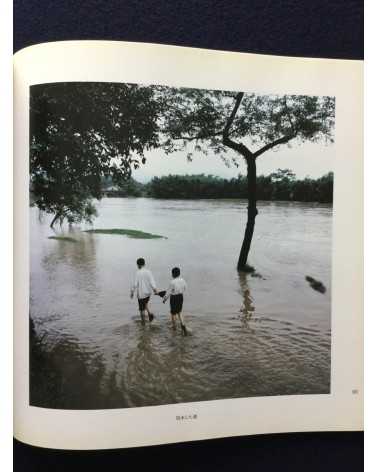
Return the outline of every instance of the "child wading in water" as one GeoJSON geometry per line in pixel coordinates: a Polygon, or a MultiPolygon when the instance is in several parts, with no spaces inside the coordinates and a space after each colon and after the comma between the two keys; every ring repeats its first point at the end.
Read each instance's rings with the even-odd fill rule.
{"type": "Polygon", "coordinates": [[[136,261],[138,269],[136,272],[130,295],[132,299],[136,290],[140,314],[142,323],[146,322],[145,321],[145,313],[147,313],[150,322],[154,319],[154,315],[150,312],[148,304],[150,297],[152,293],[157,293],[156,284],[153,276],[150,270],[145,268],[145,260],[142,258],[140,258],[136,261]]]}
{"type": "Polygon", "coordinates": [[[180,275],[180,269],[176,267],[172,269],[172,279],[170,283],[167,291],[163,299],[163,303],[165,303],[169,297],[170,299],[170,303],[171,313],[173,328],[176,329],[176,318],[178,315],[183,335],[188,335],[187,330],[182,312],[183,302],[183,294],[188,286],[185,281],[180,275]]]}

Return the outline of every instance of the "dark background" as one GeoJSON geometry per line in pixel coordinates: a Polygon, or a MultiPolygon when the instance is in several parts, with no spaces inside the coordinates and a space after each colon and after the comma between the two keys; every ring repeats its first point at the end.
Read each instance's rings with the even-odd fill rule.
{"type": "MultiPolygon", "coordinates": [[[[42,42],[79,39],[98,39],[151,42],[214,49],[282,55],[358,59],[363,59],[363,0],[165,0],[14,0],[14,51],[42,42]]],[[[210,471],[255,471],[294,472],[363,471],[363,433],[314,433],[256,436],[215,440],[164,446],[107,451],[57,451],[31,447],[15,441],[14,471],[18,472],[118,470],[165,472],[210,471]]]]}
{"type": "Polygon", "coordinates": [[[217,49],[285,55],[361,59],[363,55],[363,0],[86,0],[14,0],[14,51],[39,42],[80,39],[101,39],[151,42],[217,49]]]}

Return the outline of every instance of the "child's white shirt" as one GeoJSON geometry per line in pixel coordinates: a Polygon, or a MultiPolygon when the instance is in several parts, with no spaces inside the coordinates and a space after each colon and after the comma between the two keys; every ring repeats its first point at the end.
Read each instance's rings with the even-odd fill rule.
{"type": "Polygon", "coordinates": [[[182,294],[186,291],[187,285],[185,281],[182,277],[178,277],[173,279],[172,279],[169,285],[166,296],[182,294]]]}
{"type": "Polygon", "coordinates": [[[153,292],[156,288],[156,284],[153,276],[150,270],[142,268],[137,270],[135,275],[134,282],[131,288],[132,294],[136,289],[138,299],[143,299],[149,297],[153,292]]]}

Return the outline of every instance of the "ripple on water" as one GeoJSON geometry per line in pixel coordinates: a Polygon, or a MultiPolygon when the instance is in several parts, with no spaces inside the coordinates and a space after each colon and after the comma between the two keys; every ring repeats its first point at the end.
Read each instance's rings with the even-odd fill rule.
{"type": "Polygon", "coordinates": [[[31,306],[38,334],[46,333],[43,342],[55,351],[54,362],[71,374],[74,358],[88,366],[88,377],[71,375],[67,387],[88,382],[83,403],[115,408],[253,396],[328,393],[330,384],[330,291],[324,296],[309,290],[303,278],[309,273],[330,287],[331,223],[332,208],[280,203],[261,203],[254,247],[254,265],[266,280],[235,275],[234,265],[245,217],[245,202],[204,202],[154,201],[146,199],[103,199],[97,227],[123,227],[126,219],[133,218],[133,227],[157,234],[165,234],[170,238],[147,247],[145,241],[120,238],[81,238],[79,244],[63,245],[47,239],[51,232],[47,222],[41,224],[31,209],[31,306]],[[165,289],[169,279],[169,268],[178,263],[183,268],[189,289],[185,305],[187,320],[192,336],[185,337],[170,327],[169,308],[154,297],[151,302],[157,316],[153,324],[141,325],[135,301],[129,301],[128,289],[135,266],[135,254],[145,254],[151,262],[156,279],[165,289]],[[220,222],[228,231],[219,235],[220,222]],[[100,384],[101,397],[93,390],[100,384]],[[199,265],[198,260],[212,263],[199,265]],[[178,225],[176,219],[185,214],[178,225]]]}

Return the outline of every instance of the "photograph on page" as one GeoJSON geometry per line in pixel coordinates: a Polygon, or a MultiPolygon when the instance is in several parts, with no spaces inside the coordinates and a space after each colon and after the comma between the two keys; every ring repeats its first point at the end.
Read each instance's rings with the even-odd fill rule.
{"type": "Polygon", "coordinates": [[[54,82],[30,86],[29,215],[30,283],[29,308],[29,404],[34,407],[75,410],[131,408],[239,398],[331,394],[331,327],[333,191],[335,152],[335,96],[297,93],[275,94],[111,82],[54,82]]]}

